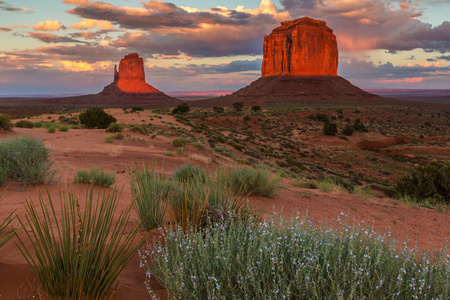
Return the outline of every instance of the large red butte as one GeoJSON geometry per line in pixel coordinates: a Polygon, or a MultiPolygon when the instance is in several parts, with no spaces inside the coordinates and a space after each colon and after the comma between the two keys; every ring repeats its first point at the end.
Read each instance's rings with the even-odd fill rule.
{"type": "Polygon", "coordinates": [[[280,27],[275,28],[272,33],[264,38],[262,76],[295,75],[313,76],[318,75],[328,75],[337,76],[338,60],[338,51],[336,37],[324,21],[317,20],[307,17],[298,19],[282,22],[280,27]]]}
{"type": "Polygon", "coordinates": [[[137,53],[132,53],[127,55],[122,59],[119,64],[119,71],[117,71],[116,65],[114,72],[114,81],[119,89],[123,92],[130,93],[160,93],[160,91],[154,88],[145,82],[145,78],[143,58],[142,60],[137,53]]]}

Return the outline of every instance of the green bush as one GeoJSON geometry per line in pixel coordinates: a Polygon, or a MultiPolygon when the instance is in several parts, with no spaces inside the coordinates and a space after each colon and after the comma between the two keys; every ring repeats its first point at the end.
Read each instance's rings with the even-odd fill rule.
{"type": "Polygon", "coordinates": [[[361,122],[359,118],[358,118],[354,121],[353,128],[354,130],[360,132],[368,132],[368,130],[365,125],[361,122]]]}
{"type": "Polygon", "coordinates": [[[228,183],[235,193],[239,193],[249,195],[260,195],[268,197],[274,197],[281,186],[280,185],[281,178],[275,175],[263,166],[260,166],[257,168],[248,167],[244,168],[238,168],[230,170],[228,174],[228,183]]]}
{"type": "Polygon", "coordinates": [[[432,199],[438,201],[442,201],[450,204],[450,162],[441,165],[436,163],[432,163],[422,166],[418,166],[414,171],[399,178],[397,182],[396,189],[400,194],[409,196],[419,202],[428,199],[432,199]]]}
{"type": "Polygon", "coordinates": [[[132,107],[130,112],[132,113],[140,111],[144,111],[145,110],[141,107],[132,107]]]}
{"type": "Polygon", "coordinates": [[[188,104],[184,103],[182,103],[180,104],[172,110],[172,114],[181,114],[189,112],[190,108],[188,104]]]}
{"type": "Polygon", "coordinates": [[[106,132],[111,132],[113,133],[118,132],[122,132],[123,130],[123,124],[118,123],[114,122],[112,124],[111,122],[106,130],[106,132]]]}
{"type": "Polygon", "coordinates": [[[335,136],[336,135],[338,131],[337,129],[337,125],[336,123],[326,122],[324,124],[323,131],[325,135],[335,136]]]}
{"type": "Polygon", "coordinates": [[[346,125],[343,130],[342,133],[343,134],[347,136],[351,136],[352,135],[354,131],[353,126],[349,125],[346,125]]]}
{"type": "Polygon", "coordinates": [[[232,104],[233,109],[236,111],[242,111],[243,107],[244,107],[244,103],[242,102],[236,102],[232,104]]]}
{"type": "Polygon", "coordinates": [[[219,107],[215,106],[212,108],[215,113],[222,113],[224,112],[224,108],[223,107],[219,107]]]}
{"type": "Polygon", "coordinates": [[[56,170],[52,169],[53,162],[50,153],[51,149],[46,147],[42,139],[38,137],[24,136],[18,136],[16,137],[11,137],[0,141],[0,163],[7,171],[7,176],[11,178],[17,179],[22,182],[28,184],[36,184],[54,181],[56,174],[56,170]]]}
{"type": "Polygon", "coordinates": [[[154,294],[149,281],[155,278],[166,288],[171,298],[178,299],[355,299],[450,299],[450,260],[446,248],[440,251],[430,252],[419,252],[391,239],[388,234],[382,235],[374,232],[372,228],[363,226],[350,226],[346,223],[332,226],[316,225],[312,221],[298,216],[294,219],[270,219],[260,224],[251,219],[238,222],[227,220],[223,223],[200,231],[191,230],[187,232],[178,229],[174,229],[164,234],[162,244],[158,239],[144,251],[140,253],[141,263],[147,275],[147,284],[150,294],[154,294]]]}
{"type": "Polygon", "coordinates": [[[21,226],[26,227],[26,237],[18,236],[20,244],[20,250],[36,275],[44,291],[56,299],[102,299],[110,292],[110,288],[115,282],[122,270],[142,246],[143,241],[135,242],[138,227],[129,228],[129,221],[131,205],[121,212],[119,218],[114,221],[116,209],[121,195],[114,189],[95,196],[92,186],[84,203],[84,212],[81,211],[78,200],[71,193],[61,192],[58,205],[54,204],[47,189],[47,202],[39,192],[39,204],[34,204],[31,199],[27,199],[25,220],[19,219],[21,226]],[[55,205],[61,209],[60,215],[57,216],[55,205]]]}
{"type": "Polygon", "coordinates": [[[255,105],[251,107],[251,110],[257,112],[255,111],[260,111],[261,109],[261,107],[256,105],[255,105]]]}
{"type": "Polygon", "coordinates": [[[197,179],[202,182],[206,181],[207,173],[204,169],[197,165],[193,164],[189,162],[182,165],[182,166],[175,170],[173,177],[177,180],[183,182],[196,181],[197,179]]]}
{"type": "Polygon", "coordinates": [[[11,131],[12,129],[12,123],[10,121],[10,117],[7,115],[0,115],[0,129],[3,131],[11,131]]]}
{"type": "Polygon", "coordinates": [[[88,170],[78,170],[74,180],[75,183],[91,183],[95,185],[99,185],[103,186],[108,187],[114,184],[116,180],[116,175],[112,172],[106,172],[103,168],[99,167],[95,167],[88,170]]]}
{"type": "Polygon", "coordinates": [[[117,121],[117,119],[111,115],[106,113],[104,110],[98,107],[90,107],[83,112],[79,115],[80,123],[85,127],[90,129],[95,128],[101,129],[105,129],[112,123],[117,121]]]}
{"type": "Polygon", "coordinates": [[[21,120],[15,123],[15,125],[16,127],[21,128],[32,128],[34,127],[34,123],[30,121],[26,120],[21,120]]]}
{"type": "Polygon", "coordinates": [[[33,123],[33,126],[36,128],[41,128],[43,126],[43,122],[41,121],[37,121],[33,123]]]}
{"type": "Polygon", "coordinates": [[[63,132],[67,132],[69,130],[69,126],[65,125],[60,125],[58,128],[59,131],[63,132]]]}
{"type": "Polygon", "coordinates": [[[186,141],[184,138],[176,138],[174,139],[173,139],[171,143],[173,143],[171,144],[177,147],[183,147],[185,145],[186,141]]]}
{"type": "Polygon", "coordinates": [[[149,168],[144,164],[141,169],[135,168],[134,169],[129,178],[133,200],[133,204],[139,217],[142,227],[146,230],[150,230],[161,227],[164,223],[166,213],[169,203],[168,197],[170,192],[174,192],[174,184],[167,178],[165,176],[156,174],[155,164],[149,168]]]}

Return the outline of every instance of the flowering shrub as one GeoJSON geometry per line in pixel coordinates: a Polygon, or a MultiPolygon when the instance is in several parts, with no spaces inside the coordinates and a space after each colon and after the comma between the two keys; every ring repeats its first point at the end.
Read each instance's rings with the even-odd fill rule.
{"type": "Polygon", "coordinates": [[[281,218],[258,223],[251,219],[239,222],[225,222],[205,229],[201,232],[192,230],[186,233],[181,230],[170,231],[163,236],[164,242],[156,240],[153,245],[148,245],[146,251],[140,253],[141,265],[146,271],[148,292],[153,293],[148,282],[153,275],[167,290],[170,298],[187,299],[431,299],[450,299],[450,257],[446,248],[431,254],[426,252],[419,255],[417,250],[408,248],[406,244],[401,245],[390,239],[389,235],[380,235],[362,224],[353,227],[338,219],[339,226],[330,227],[314,225],[310,220],[298,217],[287,221],[281,218]]]}

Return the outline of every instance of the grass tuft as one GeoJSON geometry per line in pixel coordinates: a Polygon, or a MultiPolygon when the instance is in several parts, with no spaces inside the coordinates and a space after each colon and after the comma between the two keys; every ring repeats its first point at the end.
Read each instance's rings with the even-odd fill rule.
{"type": "Polygon", "coordinates": [[[75,183],[91,183],[95,185],[99,185],[109,187],[115,183],[116,179],[116,175],[112,172],[106,172],[103,168],[99,167],[95,167],[88,170],[78,170],[74,180],[75,183]]]}

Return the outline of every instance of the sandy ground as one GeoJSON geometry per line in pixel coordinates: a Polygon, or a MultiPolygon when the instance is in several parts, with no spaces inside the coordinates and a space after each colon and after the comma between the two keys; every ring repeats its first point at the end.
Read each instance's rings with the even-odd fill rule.
{"type": "MultiPolygon", "coordinates": [[[[17,134],[25,134],[41,136],[47,145],[52,147],[52,157],[59,170],[59,182],[48,187],[52,198],[57,201],[60,189],[68,190],[81,200],[86,197],[87,185],[72,183],[77,170],[94,166],[100,166],[117,174],[117,185],[122,191],[117,215],[131,202],[131,192],[127,174],[131,164],[139,165],[146,162],[156,161],[159,171],[170,175],[178,167],[188,161],[209,168],[214,168],[213,157],[209,154],[191,146],[187,146],[181,155],[166,156],[167,149],[176,150],[170,143],[172,139],[158,135],[155,139],[138,133],[130,133],[131,137],[124,141],[116,140],[112,143],[107,143],[103,140],[110,134],[102,130],[71,130],[64,132],[49,133],[43,128],[25,129],[15,128],[13,133],[0,133],[0,139],[17,134]]],[[[408,206],[391,199],[373,197],[363,200],[357,196],[341,192],[326,193],[321,191],[295,187],[284,178],[283,187],[275,198],[253,197],[249,200],[254,209],[264,215],[269,215],[275,211],[290,215],[297,212],[306,213],[314,220],[333,220],[342,212],[356,222],[363,221],[374,226],[379,231],[390,230],[395,237],[404,242],[408,236],[411,244],[416,244],[421,249],[431,249],[447,242],[450,236],[450,213],[408,206]]],[[[14,238],[0,250],[0,299],[32,299],[39,292],[39,283],[17,247],[18,240],[14,238]]],[[[0,221],[15,209],[18,216],[23,219],[25,215],[24,203],[27,198],[36,204],[38,200],[37,190],[44,192],[44,186],[23,186],[15,181],[9,180],[0,187],[0,191],[5,190],[1,200],[0,221]]],[[[120,276],[119,287],[115,299],[150,299],[144,284],[145,278],[143,270],[139,268],[139,258],[137,254],[126,267],[120,276]]],[[[173,117],[167,116],[149,121],[152,113],[124,114],[119,110],[113,110],[119,122],[139,124],[142,120],[163,126],[168,122],[174,122],[173,117]]],[[[156,282],[152,282],[152,286],[164,297],[165,290],[156,282]]],[[[132,211],[130,230],[136,223],[136,214],[132,211]]],[[[48,120],[48,116],[44,115],[33,120],[48,120]]],[[[153,233],[139,233],[150,239],[153,233]]],[[[18,227],[18,223],[14,221],[13,226],[18,227]]]]}

